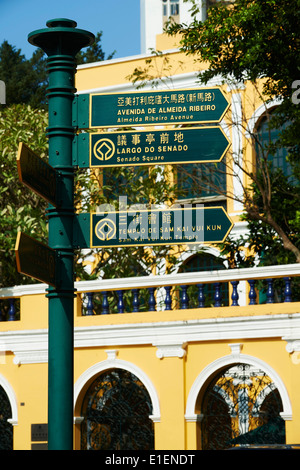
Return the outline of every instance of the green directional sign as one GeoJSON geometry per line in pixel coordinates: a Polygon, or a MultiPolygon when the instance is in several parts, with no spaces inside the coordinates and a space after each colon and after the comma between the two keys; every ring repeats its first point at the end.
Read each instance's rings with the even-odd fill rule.
{"type": "Polygon", "coordinates": [[[223,207],[201,207],[173,208],[161,210],[135,210],[101,213],[84,213],[76,216],[74,226],[74,246],[84,248],[116,247],[127,246],[145,246],[179,244],[214,243],[222,242],[227,236],[233,225],[223,207]]]}
{"type": "Polygon", "coordinates": [[[137,126],[145,126],[175,124],[192,124],[206,122],[216,123],[220,121],[229,107],[228,101],[220,88],[215,87],[211,88],[184,89],[180,90],[146,91],[107,94],[103,93],[77,95],[73,104],[73,124],[80,129],[137,126]]]}
{"type": "Polygon", "coordinates": [[[229,146],[229,141],[220,127],[213,126],[196,128],[165,130],[156,130],[133,132],[126,131],[119,133],[81,133],[76,136],[73,143],[73,164],[81,168],[88,167],[100,167],[133,166],[145,165],[216,162],[221,161],[229,146]]]}
{"type": "Polygon", "coordinates": [[[32,151],[24,143],[20,143],[19,146],[17,158],[17,167],[20,181],[38,194],[43,198],[52,204],[56,206],[56,186],[57,188],[56,180],[56,170],[51,167],[48,163],[43,160],[32,151]]]}
{"type": "Polygon", "coordinates": [[[37,241],[23,233],[18,232],[15,249],[18,272],[26,275],[55,287],[57,282],[56,275],[56,256],[55,251],[42,243],[37,241]]]}

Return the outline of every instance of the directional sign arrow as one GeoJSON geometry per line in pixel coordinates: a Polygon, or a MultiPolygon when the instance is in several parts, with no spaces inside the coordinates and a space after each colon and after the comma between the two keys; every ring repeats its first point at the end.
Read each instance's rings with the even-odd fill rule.
{"type": "Polygon", "coordinates": [[[207,126],[194,128],[165,130],[131,131],[103,133],[80,133],[73,140],[73,164],[81,168],[94,167],[136,166],[145,165],[178,164],[197,163],[220,162],[231,144],[221,128],[217,126],[207,126]]]}
{"type": "Polygon", "coordinates": [[[56,206],[57,202],[56,190],[57,186],[57,175],[56,170],[51,167],[48,163],[43,160],[32,151],[24,143],[20,143],[19,146],[17,158],[17,167],[20,181],[53,205],[56,206]]]}
{"type": "Polygon", "coordinates": [[[223,207],[196,207],[194,208],[173,208],[161,210],[130,210],[125,212],[85,213],[77,215],[74,221],[74,246],[84,248],[116,247],[127,246],[145,246],[177,244],[218,243],[224,241],[231,229],[233,224],[223,207]]]}
{"type": "Polygon", "coordinates": [[[19,232],[17,236],[16,244],[15,248],[17,265],[18,272],[26,275],[55,287],[57,283],[56,268],[56,255],[55,251],[42,243],[37,241],[23,233],[19,232]]]}
{"type": "Polygon", "coordinates": [[[124,93],[78,95],[75,99],[73,105],[73,125],[80,129],[134,126],[144,126],[174,124],[190,124],[204,122],[216,123],[220,121],[229,107],[228,101],[220,88],[206,88],[154,91],[155,90],[124,93]]]}

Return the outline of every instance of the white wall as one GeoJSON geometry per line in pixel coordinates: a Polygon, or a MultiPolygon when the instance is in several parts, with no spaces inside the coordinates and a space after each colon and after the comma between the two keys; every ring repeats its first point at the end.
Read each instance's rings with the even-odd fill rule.
{"type": "MultiPolygon", "coordinates": [[[[156,36],[163,33],[163,13],[162,0],[140,0],[141,22],[141,53],[144,54],[148,52],[150,48],[155,49],[156,45],[156,36]]],[[[189,11],[191,6],[190,2],[185,2],[182,0],[180,0],[180,22],[188,24],[193,20],[189,11]]],[[[199,0],[199,3],[202,3],[202,0],[199,0]]]]}

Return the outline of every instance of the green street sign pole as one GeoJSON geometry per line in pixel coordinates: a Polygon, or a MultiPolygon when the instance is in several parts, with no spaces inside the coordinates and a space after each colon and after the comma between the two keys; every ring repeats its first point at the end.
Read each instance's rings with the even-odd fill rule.
{"type": "Polygon", "coordinates": [[[55,251],[58,264],[57,275],[58,281],[56,286],[50,286],[47,293],[49,309],[48,376],[48,450],[73,450],[73,368],[74,343],[73,339],[74,331],[74,259],[73,236],[74,200],[74,172],[72,164],[72,144],[75,130],[72,124],[72,104],[75,92],[74,79],[76,70],[75,55],[84,47],[88,46],[94,42],[94,34],[76,28],[76,22],[68,19],[56,19],[47,22],[47,28],[34,31],[28,35],[28,41],[33,45],[41,48],[47,55],[49,80],[48,93],[49,115],[49,126],[47,130],[49,141],[49,165],[60,173],[60,194],[62,203],[58,208],[49,205],[48,209],[49,227],[49,247],[55,251]]]}

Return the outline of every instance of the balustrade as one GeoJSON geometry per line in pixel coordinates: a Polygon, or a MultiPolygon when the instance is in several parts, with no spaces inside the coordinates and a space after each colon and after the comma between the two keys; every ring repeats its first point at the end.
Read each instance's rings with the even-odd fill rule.
{"type": "MultiPolygon", "coordinates": [[[[117,313],[147,311],[165,310],[180,309],[184,310],[190,308],[219,307],[226,306],[222,298],[221,286],[222,282],[216,282],[212,284],[214,293],[213,299],[207,299],[204,292],[205,283],[194,284],[197,290],[193,292],[194,297],[192,299],[189,293],[190,284],[178,286],[151,287],[138,289],[137,288],[129,289],[117,290],[117,300],[114,291],[107,291],[97,292],[97,296],[101,293],[102,303],[97,302],[97,308],[93,303],[93,292],[84,293],[88,300],[82,314],[87,315],[117,313]],[[128,298],[132,297],[131,308],[128,309],[128,298]],[[157,293],[159,293],[159,306],[157,306],[157,293]],[[127,306],[127,311],[125,308],[125,303],[127,306]],[[164,292],[162,297],[162,288],[164,292]]],[[[260,289],[264,294],[266,300],[258,302],[259,296],[259,291],[256,285],[257,281],[253,279],[248,279],[248,305],[255,305],[259,303],[265,303],[292,302],[291,282],[291,278],[284,277],[284,285],[281,295],[276,294],[279,300],[275,301],[274,279],[270,278],[265,280],[265,287],[260,280],[260,289]]],[[[239,281],[230,281],[231,291],[231,299],[230,306],[235,307],[239,307],[239,293],[238,291],[239,281]]]]}
{"type": "MultiPolygon", "coordinates": [[[[298,278],[300,274],[300,267],[297,263],[292,265],[205,272],[182,273],[158,276],[150,276],[121,279],[89,281],[81,281],[74,284],[82,302],[82,316],[104,315],[116,313],[121,314],[129,312],[146,312],[178,310],[186,310],[191,308],[220,307],[227,306],[236,307],[248,305],[252,306],[263,303],[268,304],[300,301],[300,282],[298,278]],[[227,292],[222,288],[227,285],[227,292]]],[[[30,295],[34,293],[46,293],[47,286],[42,284],[27,286],[20,286],[0,289],[0,322],[7,321],[15,321],[20,319],[20,296],[25,295],[30,295]]]]}

